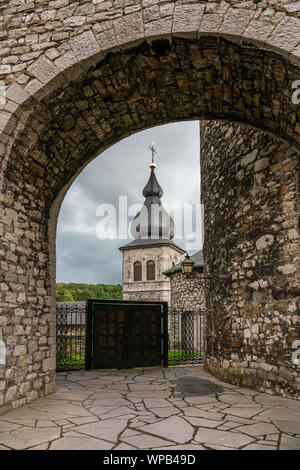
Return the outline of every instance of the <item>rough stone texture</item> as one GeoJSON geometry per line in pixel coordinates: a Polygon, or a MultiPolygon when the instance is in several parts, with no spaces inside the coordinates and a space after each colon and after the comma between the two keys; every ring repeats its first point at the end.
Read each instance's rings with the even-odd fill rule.
{"type": "Polygon", "coordinates": [[[136,450],[142,449],[173,450],[210,450],[215,449],[230,450],[300,450],[300,401],[275,397],[224,383],[204,371],[202,366],[186,366],[161,369],[79,372],[57,373],[57,392],[47,398],[41,399],[22,408],[6,413],[0,417],[0,450],[18,449],[45,450],[136,450]],[[192,396],[177,385],[192,382],[202,384],[201,393],[192,396]]]}
{"type": "MultiPolygon", "coordinates": [[[[89,161],[110,145],[136,131],[160,124],[185,119],[220,118],[242,122],[273,132],[290,143],[300,144],[300,107],[291,102],[292,81],[299,79],[300,40],[299,35],[300,12],[290,1],[184,1],[175,1],[155,0],[76,1],[10,0],[0,4],[0,79],[5,88],[5,100],[1,95],[0,130],[0,238],[0,290],[0,339],[5,342],[7,350],[6,366],[0,365],[0,381],[5,384],[0,393],[0,409],[22,405],[54,390],[55,368],[55,230],[60,204],[72,180],[89,161]],[[190,4],[191,22],[187,21],[190,4]]],[[[285,262],[282,266],[283,273],[294,269],[285,262]]]]}
{"type": "Polygon", "coordinates": [[[299,154],[295,149],[271,136],[245,126],[219,122],[203,122],[201,126],[201,160],[202,200],[204,204],[205,224],[204,246],[206,273],[212,277],[212,293],[207,292],[206,300],[209,307],[206,368],[225,380],[275,394],[300,397],[300,366],[292,363],[292,342],[300,339],[299,295],[299,203],[299,154]]]}
{"type": "Polygon", "coordinates": [[[209,288],[207,280],[204,278],[204,274],[195,268],[188,279],[180,270],[169,275],[170,281],[170,297],[171,309],[179,312],[192,310],[197,311],[205,311],[205,292],[206,288],[209,288]]]}

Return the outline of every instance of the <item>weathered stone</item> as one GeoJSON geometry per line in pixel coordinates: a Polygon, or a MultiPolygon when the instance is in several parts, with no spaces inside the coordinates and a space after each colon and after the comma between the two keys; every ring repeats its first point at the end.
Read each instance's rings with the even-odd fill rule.
{"type": "MultiPolygon", "coordinates": [[[[9,362],[2,373],[7,383],[1,401],[9,387],[18,387],[10,402],[19,407],[26,398],[19,398],[21,384],[35,381],[29,378],[33,372],[43,379],[43,387],[28,394],[28,400],[53,390],[55,361],[43,362],[55,357],[55,311],[49,304],[54,288],[53,264],[54,254],[54,222],[57,215],[60,195],[87,160],[123,137],[145,128],[174,121],[206,118],[230,120],[260,127],[288,143],[281,143],[246,128],[244,137],[233,132],[222,148],[222,138],[216,147],[220,157],[212,156],[207,195],[217,206],[215,229],[207,232],[215,247],[215,257],[206,249],[209,267],[214,266],[215,277],[213,318],[209,317],[209,327],[215,321],[214,337],[208,336],[207,367],[228,380],[279,394],[294,394],[299,392],[299,370],[291,362],[291,341],[298,339],[298,327],[289,309],[293,302],[298,309],[298,204],[296,194],[297,156],[292,147],[299,147],[300,126],[298,105],[292,102],[292,84],[299,79],[299,19],[298,2],[269,2],[268,8],[261,8],[260,2],[205,2],[205,13],[200,16],[204,2],[183,2],[144,0],[129,2],[55,0],[48,2],[4,3],[1,9],[2,26],[0,30],[1,52],[0,76],[11,96],[1,100],[0,128],[1,192],[13,200],[1,199],[0,244],[1,272],[4,277],[3,290],[1,282],[1,318],[1,335],[7,343],[9,362]],[[251,173],[258,157],[250,161],[245,157],[260,148],[260,160],[268,159],[270,165],[251,173]],[[254,243],[266,234],[274,235],[274,243],[257,253],[254,243]],[[45,338],[39,349],[29,350],[29,342],[45,338]],[[26,334],[20,345],[21,329],[10,322],[17,317],[26,334]],[[26,345],[26,353],[14,357],[14,347],[26,345]],[[273,364],[276,370],[266,371],[260,364],[273,364]],[[71,127],[67,116],[73,115],[75,126],[71,127]],[[252,337],[244,338],[244,330],[250,330],[252,337]],[[223,242],[217,243],[218,226],[223,242]],[[247,164],[239,165],[239,159],[244,157],[247,164]],[[115,33],[123,49],[117,48],[115,33]],[[220,161],[220,172],[212,163],[220,161]],[[35,284],[44,278],[45,286],[35,284]],[[244,261],[255,263],[244,267],[244,261]],[[229,302],[226,292],[232,293],[229,302]],[[282,363],[288,373],[281,370],[282,363]],[[171,30],[174,23],[174,38],[171,30]]],[[[205,222],[210,224],[210,208],[205,222]]]]}
{"type": "Polygon", "coordinates": [[[99,52],[100,48],[98,43],[92,31],[87,31],[78,36],[74,38],[70,41],[70,45],[76,58],[80,60],[88,58],[93,55],[99,52]]]}

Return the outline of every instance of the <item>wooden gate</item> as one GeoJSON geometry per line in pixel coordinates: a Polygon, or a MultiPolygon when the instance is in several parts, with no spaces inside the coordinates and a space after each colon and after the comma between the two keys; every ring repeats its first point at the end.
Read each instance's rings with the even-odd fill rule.
{"type": "Polygon", "coordinates": [[[168,363],[168,307],[166,302],[147,302],[87,300],[86,334],[86,350],[85,363],[86,369],[103,369],[126,368],[160,366],[167,367],[168,363]]]}

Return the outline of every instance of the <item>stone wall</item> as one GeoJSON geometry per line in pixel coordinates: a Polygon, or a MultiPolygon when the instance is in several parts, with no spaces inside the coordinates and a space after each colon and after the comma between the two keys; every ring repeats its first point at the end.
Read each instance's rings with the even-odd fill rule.
{"type": "Polygon", "coordinates": [[[299,42],[299,10],[297,2],[277,1],[209,1],[121,0],[109,1],[31,0],[9,0],[0,4],[0,238],[0,341],[4,341],[7,351],[5,366],[0,364],[0,411],[17,406],[53,391],[55,378],[55,248],[56,224],[61,202],[74,179],[89,161],[122,138],[152,126],[175,121],[206,118],[236,120],[276,133],[288,142],[300,145],[300,108],[291,101],[292,83],[299,78],[300,51],[299,42]]]}
{"type": "Polygon", "coordinates": [[[170,299],[171,311],[174,310],[178,312],[191,311],[205,311],[205,288],[209,288],[207,280],[203,279],[203,273],[198,270],[194,270],[188,279],[181,271],[175,272],[170,275],[170,299]]]}
{"type": "Polygon", "coordinates": [[[292,363],[293,342],[300,339],[299,297],[300,293],[299,248],[299,186],[297,182],[299,175],[299,154],[288,145],[267,134],[245,126],[219,122],[204,122],[201,126],[201,153],[202,201],[204,205],[205,225],[204,251],[207,274],[212,276],[212,295],[207,294],[207,302],[211,310],[208,327],[206,368],[223,379],[263,391],[289,396],[300,397],[300,366],[292,363]]]}

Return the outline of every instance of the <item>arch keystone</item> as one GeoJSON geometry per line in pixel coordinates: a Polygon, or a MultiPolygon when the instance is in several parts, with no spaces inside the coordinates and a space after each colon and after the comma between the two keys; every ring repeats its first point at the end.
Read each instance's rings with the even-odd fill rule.
{"type": "Polygon", "coordinates": [[[172,30],[172,34],[175,36],[190,37],[196,37],[199,28],[200,22],[205,10],[205,5],[201,4],[178,5],[178,3],[175,7],[174,18],[172,30]]]}
{"type": "Polygon", "coordinates": [[[117,40],[119,45],[126,44],[126,48],[129,44],[133,44],[138,42],[144,38],[144,26],[142,14],[140,10],[139,12],[135,12],[119,18],[115,19],[113,22],[117,40]]]}
{"type": "Polygon", "coordinates": [[[150,43],[154,40],[164,38],[171,40],[172,23],[172,19],[170,18],[165,18],[157,20],[145,24],[145,36],[148,42],[150,43]]]}

